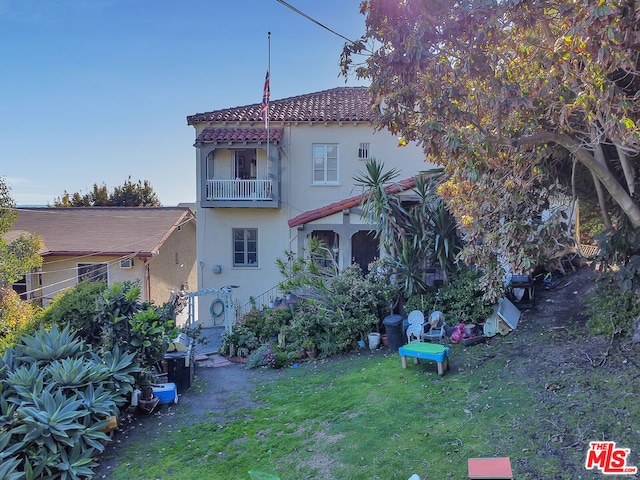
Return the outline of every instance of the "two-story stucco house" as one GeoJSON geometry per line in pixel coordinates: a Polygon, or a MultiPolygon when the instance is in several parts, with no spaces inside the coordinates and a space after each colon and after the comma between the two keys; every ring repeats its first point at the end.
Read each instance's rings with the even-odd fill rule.
{"type": "Polygon", "coordinates": [[[56,295],[84,280],[104,280],[109,284],[140,280],[142,301],[152,301],[159,306],[170,300],[171,291],[196,288],[196,231],[195,216],[189,207],[82,207],[78,208],[19,208],[17,220],[9,233],[16,235],[24,231],[34,232],[42,238],[44,245],[40,253],[43,259],[41,268],[24,276],[13,288],[23,297],[47,305],[56,295]]]}
{"type": "MultiPolygon", "coordinates": [[[[374,158],[384,163],[386,169],[397,168],[401,174],[399,179],[408,179],[432,166],[424,163],[422,150],[414,144],[399,148],[398,139],[386,131],[376,131],[375,126],[379,114],[366,87],[342,87],[273,101],[269,105],[269,129],[265,128],[259,103],[197,114],[187,117],[187,123],[195,128],[195,139],[197,170],[197,217],[198,287],[202,290],[219,288],[225,285],[238,285],[233,291],[235,308],[244,308],[253,296],[258,305],[268,303],[276,293],[274,289],[282,279],[276,267],[276,258],[283,258],[286,251],[300,252],[311,235],[318,237],[335,251],[341,269],[355,262],[365,267],[381,253],[372,233],[372,227],[362,220],[358,206],[361,192],[354,189],[354,175],[365,170],[366,159],[374,158]]],[[[212,322],[212,299],[200,299],[197,320],[205,326],[212,322]]]]}

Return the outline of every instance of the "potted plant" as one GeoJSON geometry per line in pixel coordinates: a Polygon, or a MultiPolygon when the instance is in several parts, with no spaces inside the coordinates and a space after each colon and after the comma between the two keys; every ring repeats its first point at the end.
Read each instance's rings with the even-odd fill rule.
{"type": "Polygon", "coordinates": [[[312,339],[308,339],[303,342],[302,347],[305,351],[306,355],[310,358],[316,358],[317,354],[317,348],[315,344],[312,339]]]}
{"type": "Polygon", "coordinates": [[[159,398],[154,394],[151,374],[147,371],[141,373],[138,382],[138,389],[140,392],[138,399],[138,409],[144,413],[151,414],[159,402],[159,398]]]}

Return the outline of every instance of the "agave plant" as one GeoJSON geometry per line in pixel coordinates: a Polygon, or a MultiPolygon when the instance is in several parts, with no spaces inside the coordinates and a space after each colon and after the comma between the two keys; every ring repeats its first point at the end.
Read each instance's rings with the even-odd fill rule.
{"type": "Polygon", "coordinates": [[[88,362],[83,358],[66,358],[66,359],[51,361],[44,369],[48,378],[59,386],[65,388],[75,388],[97,382],[105,381],[109,375],[108,371],[99,364],[88,362]]]}
{"type": "Polygon", "coordinates": [[[95,452],[90,449],[83,449],[80,445],[76,445],[72,448],[61,452],[59,462],[56,466],[59,480],[80,480],[90,478],[94,475],[93,469],[98,465],[93,458],[95,452]]]}
{"type": "Polygon", "coordinates": [[[110,351],[93,351],[73,336],[66,327],[62,330],[54,327],[48,332],[42,329],[31,336],[23,337],[16,346],[5,351],[0,361],[0,479],[83,479],[93,476],[92,468],[96,466],[95,457],[103,450],[108,437],[100,430],[107,424],[109,415],[117,414],[119,405],[124,404],[126,394],[132,391],[134,382],[133,374],[141,370],[135,361],[135,353],[122,352],[117,347],[110,351]],[[35,347],[38,342],[47,347],[40,351],[35,347]]]}
{"type": "MultiPolygon", "coordinates": [[[[77,391],[78,398],[82,403],[82,407],[90,413],[90,417],[84,417],[89,421],[85,422],[85,426],[92,426],[102,421],[111,415],[117,415],[118,409],[116,402],[114,400],[114,395],[101,384],[94,388],[93,384],[89,384],[84,388],[77,391]]],[[[100,425],[100,429],[105,425],[100,425]]]]}
{"type": "Polygon", "coordinates": [[[18,467],[20,466],[20,462],[18,459],[12,458],[5,459],[1,454],[0,456],[0,460],[2,460],[0,463],[0,479],[5,480],[22,480],[24,476],[23,472],[18,471],[18,467]]]}
{"type": "Polygon", "coordinates": [[[18,344],[18,347],[22,346],[23,353],[18,360],[27,361],[34,360],[42,364],[50,361],[72,357],[76,356],[86,350],[86,345],[75,337],[68,325],[61,331],[54,325],[51,330],[41,329],[37,331],[32,335],[26,335],[21,338],[18,344]]]}
{"type": "Polygon", "coordinates": [[[24,435],[24,441],[33,443],[45,447],[52,452],[56,453],[62,444],[71,447],[78,442],[80,434],[87,428],[80,422],[83,417],[89,414],[88,410],[81,409],[82,401],[77,399],[76,394],[68,397],[59,390],[53,394],[49,391],[53,389],[49,386],[44,389],[39,397],[35,398],[32,405],[22,405],[17,414],[21,421],[20,425],[11,430],[12,434],[24,435]]]}
{"type": "MultiPolygon", "coordinates": [[[[111,350],[103,351],[102,357],[94,351],[91,355],[94,363],[101,363],[108,376],[107,382],[112,386],[111,391],[116,395],[121,396],[132,392],[135,381],[134,375],[142,371],[142,369],[136,361],[136,352],[129,353],[121,350],[117,345],[111,350]]],[[[119,405],[124,401],[115,400],[119,405]]]]}
{"type": "Polygon", "coordinates": [[[36,398],[40,395],[44,388],[44,374],[43,370],[39,369],[35,362],[29,365],[25,364],[21,365],[12,372],[8,372],[6,385],[22,399],[17,401],[17,404],[24,400],[31,401],[31,399],[36,398]]]}

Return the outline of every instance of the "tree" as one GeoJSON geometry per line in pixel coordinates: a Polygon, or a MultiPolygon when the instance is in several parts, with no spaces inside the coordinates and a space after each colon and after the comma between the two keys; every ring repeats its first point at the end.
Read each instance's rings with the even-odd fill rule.
{"type": "Polygon", "coordinates": [[[515,271],[525,270],[562,250],[565,246],[563,218],[558,214],[550,224],[538,221],[541,211],[550,208],[552,200],[568,190],[561,180],[574,176],[580,166],[588,171],[606,223],[614,205],[636,230],[640,225],[640,211],[635,188],[640,148],[640,4],[623,0],[599,0],[546,2],[517,0],[472,0],[461,2],[409,0],[398,2],[372,0],[361,3],[361,12],[366,15],[366,33],[358,42],[346,44],[341,59],[343,74],[355,69],[359,77],[371,78],[371,90],[383,112],[380,126],[420,144],[431,161],[443,166],[450,179],[439,189],[466,234],[465,260],[487,267],[487,285],[494,296],[498,294],[501,265],[508,265],[515,271]],[[360,66],[354,63],[355,56],[365,51],[370,44],[372,52],[360,66]]]}
{"type": "Polygon", "coordinates": [[[4,177],[0,177],[0,287],[6,286],[17,281],[23,275],[42,264],[42,259],[38,253],[43,244],[41,239],[35,233],[22,233],[11,239],[6,239],[6,234],[10,231],[18,216],[14,201],[11,197],[9,188],[4,177]]]}
{"type": "Polygon", "coordinates": [[[83,195],[77,192],[70,195],[66,190],[61,197],[54,198],[54,207],[77,207],[100,206],[162,206],[160,201],[150,184],[147,180],[142,181],[138,180],[137,183],[132,183],[130,175],[122,186],[116,186],[111,194],[104,183],[100,186],[94,183],[92,191],[83,195]]]}

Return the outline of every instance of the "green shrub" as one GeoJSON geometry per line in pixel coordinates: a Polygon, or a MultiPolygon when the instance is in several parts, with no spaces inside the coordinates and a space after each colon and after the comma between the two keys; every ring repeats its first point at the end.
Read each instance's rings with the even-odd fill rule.
{"type": "Polygon", "coordinates": [[[444,313],[446,324],[453,326],[459,323],[474,323],[487,318],[493,312],[491,303],[483,300],[483,292],[479,282],[481,274],[475,270],[467,269],[460,269],[451,282],[437,289],[433,289],[420,295],[414,295],[406,301],[404,306],[406,314],[415,309],[423,312],[426,319],[435,309],[444,313]]]}
{"type": "Polygon", "coordinates": [[[223,354],[236,354],[240,348],[246,349],[250,352],[259,347],[260,346],[260,342],[255,333],[244,325],[233,325],[231,333],[224,331],[221,337],[221,345],[219,352],[223,354]]]}
{"type": "Polygon", "coordinates": [[[170,341],[177,336],[178,330],[174,325],[174,320],[165,316],[166,309],[156,307],[152,304],[140,301],[141,293],[139,282],[125,282],[113,284],[104,291],[99,299],[96,318],[101,329],[101,348],[108,351],[117,345],[122,349],[136,354],[141,365],[145,369],[154,367],[156,362],[160,361],[168,348],[170,341]]]}
{"type": "Polygon", "coordinates": [[[612,338],[616,336],[624,337],[632,333],[633,322],[640,314],[640,302],[636,294],[630,291],[623,292],[615,283],[601,283],[586,299],[586,313],[588,317],[586,325],[589,332],[593,335],[604,335],[612,338]]]}
{"type": "Polygon", "coordinates": [[[96,319],[98,301],[106,287],[106,282],[94,282],[84,281],[56,296],[52,302],[45,309],[41,318],[46,325],[56,324],[59,328],[64,328],[65,325],[69,324],[78,337],[84,339],[91,344],[100,342],[100,326],[96,319]]]}
{"type": "Polygon", "coordinates": [[[287,343],[300,346],[307,338],[316,344],[321,355],[326,356],[349,351],[356,340],[364,338],[368,333],[380,331],[381,320],[392,312],[399,295],[399,287],[391,285],[389,265],[381,260],[371,264],[369,273],[365,275],[357,264],[352,265],[338,273],[331,251],[313,239],[309,243],[309,250],[307,254],[296,257],[292,252],[287,252],[287,257],[277,261],[280,271],[285,278],[281,285],[282,289],[293,293],[302,300],[297,305],[289,324],[280,325],[287,343]]]}
{"type": "Polygon", "coordinates": [[[262,345],[254,350],[249,356],[246,363],[245,368],[248,369],[256,368],[264,366],[275,367],[275,353],[272,353],[270,345],[262,345]]]}
{"type": "Polygon", "coordinates": [[[15,344],[22,335],[32,333],[38,328],[41,323],[39,319],[39,307],[35,306],[31,302],[22,301],[19,296],[13,289],[6,287],[0,287],[0,353],[4,352],[7,348],[15,344]]]}

